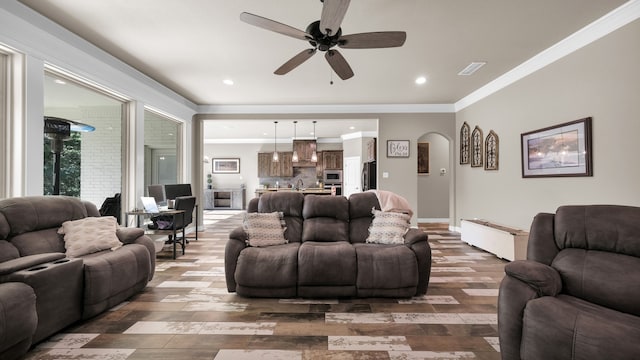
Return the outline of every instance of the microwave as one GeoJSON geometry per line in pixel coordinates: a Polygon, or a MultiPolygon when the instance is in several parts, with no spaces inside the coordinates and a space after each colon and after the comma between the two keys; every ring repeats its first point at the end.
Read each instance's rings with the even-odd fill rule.
{"type": "Polygon", "coordinates": [[[323,173],[323,183],[326,184],[341,184],[342,182],[342,170],[324,170],[323,173]]]}

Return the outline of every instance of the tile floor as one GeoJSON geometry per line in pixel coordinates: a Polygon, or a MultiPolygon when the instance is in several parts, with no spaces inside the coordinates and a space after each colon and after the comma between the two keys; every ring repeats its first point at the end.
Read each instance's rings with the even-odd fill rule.
{"type": "Polygon", "coordinates": [[[224,248],[228,232],[240,224],[242,215],[237,212],[208,212],[205,217],[205,231],[199,235],[199,241],[190,241],[185,255],[173,261],[169,250],[159,253],[155,278],[143,292],[128,301],[92,319],[75,325],[35,347],[25,358],[31,360],[89,359],[94,360],[200,360],[262,359],[273,360],[296,359],[499,359],[496,307],[499,284],[503,276],[504,261],[461,242],[459,234],[437,227],[426,227],[433,252],[431,279],[427,295],[409,299],[249,299],[227,293],[224,278],[224,248]]]}

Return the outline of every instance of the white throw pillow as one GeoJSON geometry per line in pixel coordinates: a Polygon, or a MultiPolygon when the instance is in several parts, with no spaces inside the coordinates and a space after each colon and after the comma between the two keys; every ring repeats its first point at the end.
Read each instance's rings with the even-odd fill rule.
{"type": "Polygon", "coordinates": [[[58,234],[63,234],[65,243],[66,255],[70,257],[76,257],[109,249],[114,250],[122,246],[116,234],[118,226],[116,218],[112,216],[107,216],[103,217],[89,217],[77,220],[64,222],[58,230],[58,234]]]}
{"type": "Polygon", "coordinates": [[[283,225],[283,214],[278,212],[271,213],[245,213],[243,224],[243,227],[248,236],[247,242],[249,246],[260,247],[275,245],[285,244],[288,242],[284,236],[285,227],[283,225]]]}
{"type": "Polygon", "coordinates": [[[369,235],[366,241],[367,243],[390,244],[404,244],[404,236],[410,228],[410,217],[408,214],[396,212],[385,212],[373,209],[372,211],[374,218],[370,227],[369,228],[369,235]]]}

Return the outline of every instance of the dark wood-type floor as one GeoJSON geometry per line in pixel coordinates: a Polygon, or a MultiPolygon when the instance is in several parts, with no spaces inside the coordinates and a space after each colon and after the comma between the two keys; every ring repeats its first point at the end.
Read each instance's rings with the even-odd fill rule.
{"type": "Polygon", "coordinates": [[[159,253],[155,278],[143,292],[113,309],[88,321],[77,324],[37,346],[27,355],[27,359],[155,360],[306,359],[499,359],[497,332],[496,301],[505,262],[490,254],[462,243],[459,234],[447,231],[446,226],[425,226],[433,252],[433,264],[429,289],[426,296],[410,299],[250,299],[227,293],[224,278],[224,247],[229,231],[240,224],[243,215],[236,212],[208,212],[205,216],[205,231],[199,234],[199,241],[190,241],[185,255],[173,261],[168,249],[159,253]]]}

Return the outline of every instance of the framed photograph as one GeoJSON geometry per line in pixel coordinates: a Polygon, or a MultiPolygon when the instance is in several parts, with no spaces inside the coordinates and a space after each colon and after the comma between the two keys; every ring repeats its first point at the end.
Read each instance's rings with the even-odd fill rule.
{"type": "Polygon", "coordinates": [[[420,142],[418,144],[417,169],[418,175],[427,175],[430,173],[429,168],[430,168],[429,159],[429,148],[430,142],[420,142]]]}
{"type": "Polygon", "coordinates": [[[522,168],[522,174],[523,178],[532,177],[555,177],[578,176],[593,176],[592,170],[591,127],[592,120],[590,117],[521,134],[522,168]]]}
{"type": "Polygon", "coordinates": [[[408,158],[410,153],[410,140],[387,140],[387,157],[392,158],[394,157],[399,158],[408,158]]]}
{"type": "Polygon", "coordinates": [[[212,164],[212,173],[217,174],[223,174],[240,173],[240,158],[214,158],[212,164]]]}

